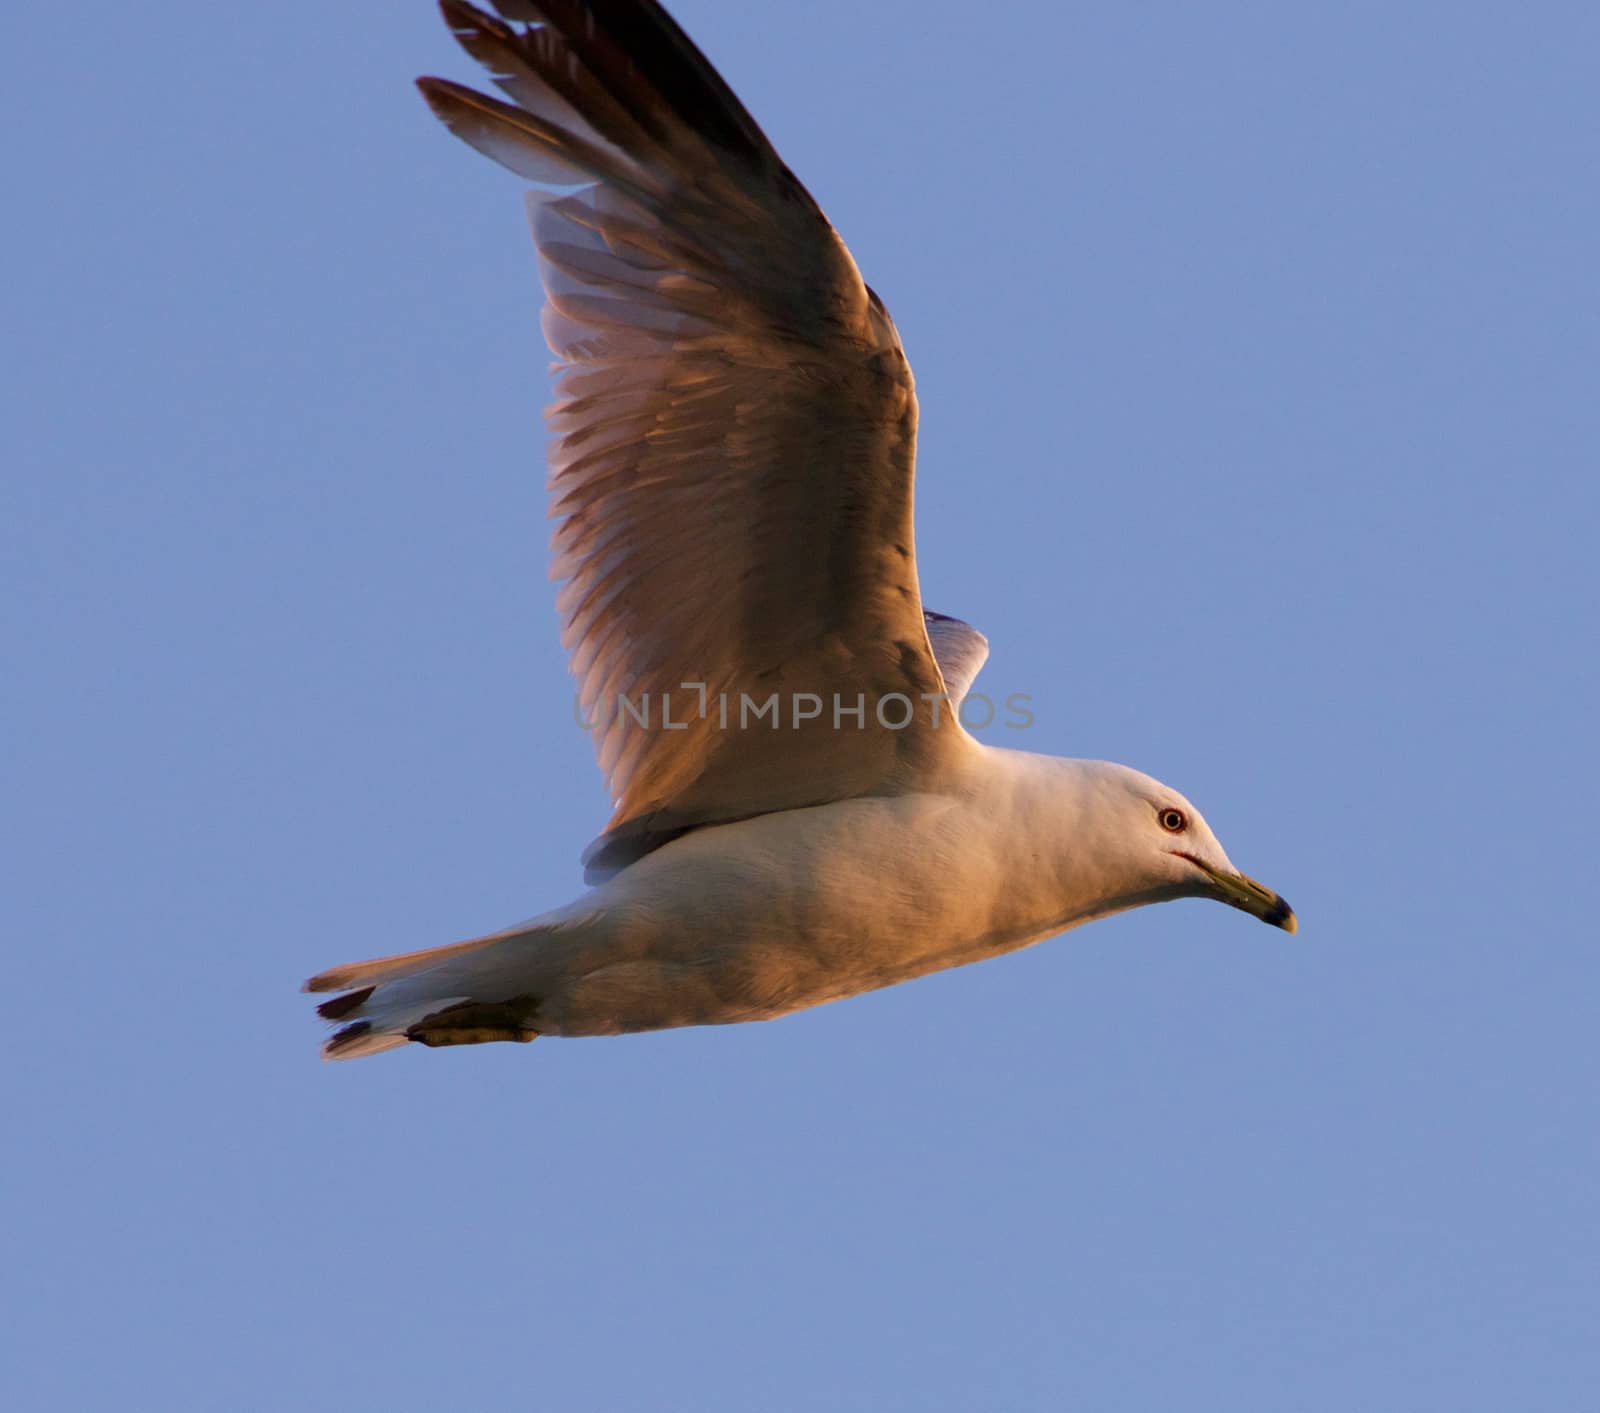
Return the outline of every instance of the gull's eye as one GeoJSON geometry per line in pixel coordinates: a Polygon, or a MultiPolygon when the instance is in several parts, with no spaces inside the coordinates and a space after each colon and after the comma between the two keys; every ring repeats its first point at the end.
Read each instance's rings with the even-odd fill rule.
{"type": "Polygon", "coordinates": [[[1169,832],[1176,834],[1184,832],[1188,823],[1185,814],[1179,809],[1169,807],[1160,811],[1158,817],[1162,828],[1169,832]]]}

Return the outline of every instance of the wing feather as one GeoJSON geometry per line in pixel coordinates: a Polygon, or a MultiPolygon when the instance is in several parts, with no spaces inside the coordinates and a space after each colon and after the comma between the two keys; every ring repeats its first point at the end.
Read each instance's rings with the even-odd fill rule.
{"type": "Polygon", "coordinates": [[[549,451],[553,561],[562,634],[617,812],[585,857],[592,877],[602,877],[689,828],[846,797],[912,788],[941,754],[967,741],[947,715],[936,729],[930,702],[946,689],[922,613],[911,534],[916,395],[897,333],[837,235],[720,77],[658,5],[646,0],[497,0],[498,18],[459,0],[443,0],[442,13],[467,52],[487,67],[509,103],[439,79],[419,81],[430,106],[458,136],[528,180],[569,189],[529,196],[546,297],[542,327],[559,361],[549,451]],[[796,701],[867,703],[863,725],[830,713],[801,721],[796,701]],[[875,704],[898,694],[913,704],[909,727],[880,726],[875,704]],[[776,695],[785,720],[745,725],[742,707],[776,695]]]}
{"type": "Polygon", "coordinates": [[[989,650],[987,637],[964,621],[928,610],[924,610],[927,632],[952,705],[958,707],[987,658],[989,650]]]}

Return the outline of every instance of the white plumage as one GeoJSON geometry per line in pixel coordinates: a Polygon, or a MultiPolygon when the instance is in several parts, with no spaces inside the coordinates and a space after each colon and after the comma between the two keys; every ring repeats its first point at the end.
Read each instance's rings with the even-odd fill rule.
{"type": "Polygon", "coordinates": [[[1175,792],[1126,768],[987,749],[963,730],[954,710],[988,653],[981,633],[921,607],[911,522],[917,399],[894,324],[831,226],[703,56],[651,0],[498,0],[499,18],[444,0],[445,20],[512,103],[440,80],[421,80],[424,96],[455,134],[526,179],[567,190],[529,196],[546,297],[543,326],[558,363],[549,472],[561,630],[616,813],[584,857],[595,891],[518,929],[451,947],[332,969],[307,987],[346,992],[319,1009],[344,1025],[324,1053],[351,1057],[414,1040],[442,1044],[760,1019],[998,953],[1123,907],[1190,894],[1213,894],[1292,930],[1294,917],[1278,897],[1237,874],[1195,810],[1175,792]]]}

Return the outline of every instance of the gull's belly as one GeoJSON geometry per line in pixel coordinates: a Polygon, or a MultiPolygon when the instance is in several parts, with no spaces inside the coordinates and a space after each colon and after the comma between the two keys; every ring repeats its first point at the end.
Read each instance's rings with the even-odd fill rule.
{"type": "Polygon", "coordinates": [[[1011,949],[1055,930],[999,846],[1005,832],[967,799],[917,794],[896,799],[847,801],[699,831],[643,859],[585,900],[589,921],[557,949],[559,964],[546,979],[538,1024],[547,1034],[596,1034],[769,1018],[1011,949]]]}

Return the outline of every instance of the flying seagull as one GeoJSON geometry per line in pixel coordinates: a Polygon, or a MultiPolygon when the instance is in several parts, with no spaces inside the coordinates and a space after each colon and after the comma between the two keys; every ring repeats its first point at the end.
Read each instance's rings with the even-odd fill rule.
{"type": "Polygon", "coordinates": [[[495,0],[496,15],[443,0],[444,20],[506,100],[433,77],[418,81],[423,97],[452,133],[539,188],[527,198],[546,294],[543,329],[558,362],[549,473],[562,635],[615,812],[583,857],[591,892],[514,928],[454,945],[330,968],[306,983],[338,1030],[322,1047],[327,1058],[357,1057],[413,1042],[434,1046],[761,1020],[1003,953],[1123,909],[1181,897],[1213,897],[1293,933],[1296,919],[1283,898],[1237,871],[1198,811],[1180,793],[1129,767],[988,747],[962,728],[960,705],[988,651],[969,624],[923,610],[913,549],[912,491],[918,403],[895,325],[829,222],[716,71],[654,0],[495,0]]]}

